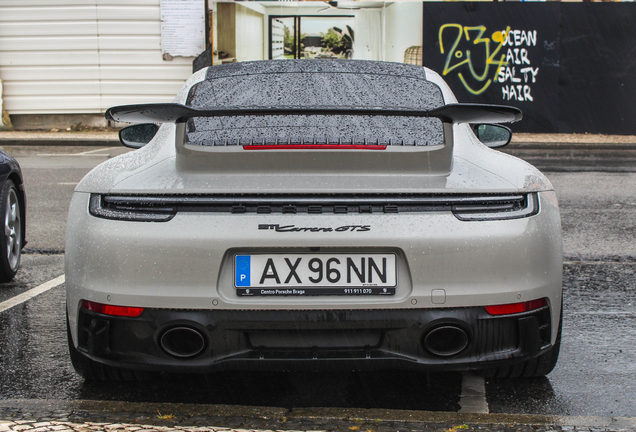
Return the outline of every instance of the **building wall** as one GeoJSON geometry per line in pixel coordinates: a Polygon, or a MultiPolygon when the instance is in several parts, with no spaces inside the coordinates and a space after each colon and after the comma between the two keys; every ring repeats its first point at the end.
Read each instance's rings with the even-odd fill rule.
{"type": "Polygon", "coordinates": [[[422,2],[411,2],[399,3],[390,4],[386,9],[385,23],[386,45],[386,61],[399,62],[403,62],[406,49],[412,46],[422,46],[422,22],[423,6],[422,2]]]}
{"type": "MultiPolygon", "coordinates": [[[[102,121],[102,113],[110,106],[133,103],[169,102],[192,72],[192,58],[175,57],[171,60],[163,60],[161,48],[161,29],[160,0],[0,0],[0,77],[4,84],[4,108],[14,117],[36,114],[54,116],[93,114],[102,121]]],[[[239,61],[260,60],[268,57],[268,14],[281,14],[281,4],[271,9],[267,3],[247,2],[243,3],[215,4],[218,8],[215,18],[218,23],[217,48],[224,51],[224,35],[230,34],[231,55],[239,61]],[[223,12],[232,13],[232,21],[223,19],[223,12]],[[230,22],[232,28],[221,31],[230,22]]],[[[386,12],[372,11],[378,14],[385,13],[385,43],[374,47],[376,58],[402,62],[406,47],[421,44],[421,28],[422,6],[420,1],[411,3],[396,3],[387,7],[386,12]]],[[[359,15],[362,11],[334,9],[324,10],[325,6],[321,6],[289,10],[293,14],[329,16],[346,14],[359,15]]],[[[362,41],[364,32],[359,32],[356,39],[362,41]]]]}
{"type": "Polygon", "coordinates": [[[243,61],[264,60],[263,55],[264,51],[263,47],[264,43],[263,37],[264,17],[261,13],[247,8],[240,4],[236,4],[236,55],[237,61],[243,61]]]}
{"type": "Polygon", "coordinates": [[[103,113],[109,106],[132,103],[169,102],[192,72],[192,58],[175,57],[171,62],[162,59],[161,42],[160,0],[19,0],[0,0],[0,77],[4,83],[4,107],[11,115],[42,114],[103,113]]]}
{"type": "Polygon", "coordinates": [[[236,3],[216,3],[217,16],[216,20],[217,24],[217,48],[220,53],[224,53],[231,58],[236,58],[236,3]]]}

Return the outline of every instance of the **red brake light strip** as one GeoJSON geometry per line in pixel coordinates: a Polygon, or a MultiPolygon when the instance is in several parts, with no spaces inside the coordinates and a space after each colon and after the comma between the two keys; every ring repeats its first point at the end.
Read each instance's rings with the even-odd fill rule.
{"type": "Polygon", "coordinates": [[[385,150],[387,145],[356,145],[322,144],[309,144],[307,145],[246,145],[242,147],[246,150],[385,150]]]}

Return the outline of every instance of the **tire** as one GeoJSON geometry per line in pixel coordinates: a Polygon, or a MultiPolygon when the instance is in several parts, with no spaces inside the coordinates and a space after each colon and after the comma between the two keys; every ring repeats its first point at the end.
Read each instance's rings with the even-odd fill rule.
{"type": "Polygon", "coordinates": [[[87,381],[142,381],[154,378],[154,374],[146,372],[132,370],[105,365],[94,361],[81,354],[74,345],[71,335],[70,326],[67,313],[66,325],[67,329],[67,336],[69,352],[72,365],[75,371],[87,381]]]}
{"type": "Polygon", "coordinates": [[[19,196],[17,189],[13,181],[7,179],[2,187],[0,194],[0,207],[2,210],[3,231],[0,235],[0,282],[7,282],[13,279],[19,268],[23,243],[22,219],[19,196]]]}
{"type": "Polygon", "coordinates": [[[558,329],[557,337],[554,345],[549,350],[537,357],[520,363],[516,365],[512,366],[488,369],[483,371],[483,375],[490,378],[534,378],[543,377],[549,374],[553,370],[557,363],[560,351],[563,315],[563,309],[561,306],[561,314],[558,329]]]}

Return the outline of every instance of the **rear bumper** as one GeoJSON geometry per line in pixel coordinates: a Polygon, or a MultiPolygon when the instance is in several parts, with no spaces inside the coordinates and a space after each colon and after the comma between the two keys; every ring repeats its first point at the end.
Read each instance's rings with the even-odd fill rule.
{"type": "MultiPolygon", "coordinates": [[[[178,213],[171,221],[159,223],[107,220],[89,215],[89,194],[75,192],[69,213],[66,250],[66,278],[67,300],[72,338],[77,343],[78,309],[83,299],[105,304],[144,307],[159,310],[169,309],[218,311],[219,316],[230,311],[263,311],[382,310],[408,311],[470,308],[476,306],[513,303],[548,297],[552,305],[561,303],[562,257],[559,217],[554,192],[538,193],[540,201],[540,214],[515,220],[461,221],[449,211],[395,214],[238,214],[178,213]],[[234,259],[235,254],[282,253],[289,254],[312,253],[316,250],[326,254],[372,253],[395,254],[398,280],[394,295],[237,296],[234,259]],[[370,230],[362,232],[279,232],[258,227],[276,225],[303,227],[333,227],[368,225],[370,230]]],[[[552,312],[552,344],[555,340],[559,312],[555,307],[552,312]]]]}
{"type": "MultiPolygon", "coordinates": [[[[226,369],[322,369],[413,368],[425,370],[457,370],[478,369],[515,363],[536,357],[550,348],[551,323],[550,306],[532,311],[512,315],[490,316],[482,307],[397,310],[230,311],[147,309],[137,318],[112,317],[80,309],[78,317],[78,351],[93,360],[108,365],[140,370],[201,373],[226,369]],[[460,352],[452,355],[452,349],[441,356],[434,354],[425,346],[424,339],[432,330],[449,327],[451,336],[466,335],[465,347],[458,341],[460,352]],[[162,338],[170,329],[187,329],[183,336],[200,334],[200,353],[180,357],[167,353],[165,345],[170,345],[170,337],[162,338]]],[[[172,341],[179,345],[181,332],[172,333],[172,341]]]]}

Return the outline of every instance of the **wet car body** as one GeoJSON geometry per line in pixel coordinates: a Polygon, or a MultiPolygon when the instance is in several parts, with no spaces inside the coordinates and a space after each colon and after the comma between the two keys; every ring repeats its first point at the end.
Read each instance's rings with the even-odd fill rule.
{"type": "Polygon", "coordinates": [[[4,229],[0,241],[0,282],[8,282],[14,277],[19,268],[22,249],[26,243],[25,237],[26,229],[26,197],[21,169],[17,160],[0,148],[0,206],[4,229]]]}
{"type": "Polygon", "coordinates": [[[551,183],[531,165],[480,144],[467,123],[498,118],[475,106],[460,106],[440,76],[425,68],[379,62],[277,61],[244,63],[206,69],[192,76],[172,104],[113,108],[107,115],[119,120],[164,122],[152,141],[139,150],[105,162],[87,175],[75,190],[69,212],[66,253],[66,274],[69,344],[74,365],[86,378],[134,378],[138,371],[206,372],[219,369],[366,368],[483,369],[499,376],[540,376],[549,372],[556,361],[560,341],[562,256],[558,205],[551,183]]]}

